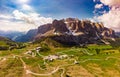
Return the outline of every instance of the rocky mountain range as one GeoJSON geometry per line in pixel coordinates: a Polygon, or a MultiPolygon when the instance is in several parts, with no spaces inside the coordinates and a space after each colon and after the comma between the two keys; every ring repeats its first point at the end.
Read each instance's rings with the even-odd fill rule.
{"type": "Polygon", "coordinates": [[[96,22],[92,22],[88,20],[80,20],[76,18],[66,18],[68,19],[56,20],[55,20],[50,24],[41,25],[38,29],[37,32],[37,34],[35,35],[33,40],[40,40],[46,37],[52,38],[51,39],[63,44],[72,45],[86,44],[97,43],[102,43],[109,44],[108,42],[104,41],[104,39],[108,39],[115,40],[113,39],[118,37],[115,35],[115,31],[111,29],[104,27],[105,26],[101,23],[96,22]]]}
{"type": "Polygon", "coordinates": [[[35,41],[39,41],[43,39],[44,38],[49,38],[57,42],[68,45],[72,45],[87,44],[92,44],[90,43],[95,44],[93,43],[97,44],[101,43],[110,44],[106,41],[105,41],[106,39],[115,40],[114,38],[118,38],[117,37],[114,30],[104,27],[105,26],[101,23],[97,22],[92,22],[89,20],[80,20],[76,18],[66,18],[68,19],[55,20],[51,23],[42,25],[37,28],[39,29],[32,29],[30,30],[25,34],[20,33],[20,34],[18,32],[16,33],[13,32],[11,33],[12,35],[10,35],[10,32],[6,33],[1,32],[0,35],[5,37],[7,36],[9,38],[13,39],[13,37],[13,36],[17,35],[17,36],[15,39],[14,37],[14,41],[21,42],[35,41]],[[18,36],[18,34],[20,35],[18,36]]]}

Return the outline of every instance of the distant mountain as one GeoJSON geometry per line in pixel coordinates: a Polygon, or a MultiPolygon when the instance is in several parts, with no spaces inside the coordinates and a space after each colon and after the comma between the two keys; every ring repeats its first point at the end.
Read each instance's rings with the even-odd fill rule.
{"type": "Polygon", "coordinates": [[[27,42],[32,40],[33,38],[37,33],[37,29],[32,29],[30,30],[25,34],[17,37],[16,37],[15,41],[20,42],[27,42]]]}
{"type": "Polygon", "coordinates": [[[23,32],[11,31],[0,31],[0,36],[6,37],[14,41],[15,41],[15,39],[19,36],[23,35],[25,33],[23,32]]]}
{"type": "Polygon", "coordinates": [[[120,32],[116,32],[116,35],[120,37],[120,32]]]}
{"type": "Polygon", "coordinates": [[[104,41],[104,39],[108,39],[115,40],[113,39],[118,37],[115,35],[115,31],[111,29],[104,27],[105,26],[101,23],[92,22],[88,20],[81,20],[74,18],[68,18],[66,19],[59,20],[55,20],[51,23],[53,24],[48,24],[42,25],[38,28],[36,36],[34,36],[34,39],[35,41],[42,40],[42,39],[47,37],[48,39],[48,37],[55,41],[56,41],[63,44],[70,45],[76,45],[83,44],[87,43],[85,44],[101,43],[110,44],[106,41],[104,41]]]}

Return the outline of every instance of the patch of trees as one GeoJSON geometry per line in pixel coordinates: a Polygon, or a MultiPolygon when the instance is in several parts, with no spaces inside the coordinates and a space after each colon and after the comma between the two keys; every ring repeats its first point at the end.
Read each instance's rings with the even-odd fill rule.
{"type": "Polygon", "coordinates": [[[9,46],[0,46],[0,50],[8,50],[9,48],[9,46]]]}
{"type": "MultiPolygon", "coordinates": [[[[94,52],[94,54],[99,55],[97,54],[101,54],[101,51],[108,50],[112,49],[110,48],[102,48],[104,49],[100,48],[102,49],[98,48],[89,48],[91,49],[87,48],[89,51],[94,52]]],[[[110,53],[111,53],[111,52],[110,51],[110,53]]]]}
{"type": "Polygon", "coordinates": [[[50,49],[50,47],[45,43],[41,43],[41,47],[40,51],[49,51],[50,49]]]}
{"type": "Polygon", "coordinates": [[[118,38],[114,41],[110,41],[112,47],[115,48],[120,48],[120,38],[118,38]]]}
{"type": "Polygon", "coordinates": [[[100,49],[96,49],[95,48],[96,54],[100,54],[100,49]]]}
{"type": "Polygon", "coordinates": [[[22,43],[10,42],[5,42],[5,45],[0,45],[0,50],[10,50],[17,49],[21,49],[26,47],[27,46],[22,43]]]}

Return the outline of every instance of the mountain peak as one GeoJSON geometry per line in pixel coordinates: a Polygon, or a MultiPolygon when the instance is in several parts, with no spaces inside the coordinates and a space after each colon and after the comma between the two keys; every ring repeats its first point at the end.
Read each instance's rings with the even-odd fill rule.
{"type": "MultiPolygon", "coordinates": [[[[117,38],[116,37],[114,30],[104,27],[104,25],[102,23],[92,22],[89,20],[80,20],[76,18],[68,18],[66,19],[59,20],[55,20],[50,24],[46,24],[39,27],[38,30],[37,34],[34,38],[34,40],[38,40],[43,38],[46,37],[50,37],[56,41],[60,42],[61,43],[65,43],[67,44],[72,43],[76,44],[87,43],[97,43],[98,40],[107,39],[117,38]]],[[[101,42],[103,42],[102,40],[101,42]]]]}

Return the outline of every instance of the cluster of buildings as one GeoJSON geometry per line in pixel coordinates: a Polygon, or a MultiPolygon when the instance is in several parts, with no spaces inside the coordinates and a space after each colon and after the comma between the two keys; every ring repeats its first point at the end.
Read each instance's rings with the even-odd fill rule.
{"type": "Polygon", "coordinates": [[[44,60],[51,61],[58,59],[64,59],[68,58],[68,55],[48,55],[50,56],[46,56],[45,55],[44,60]]]}
{"type": "Polygon", "coordinates": [[[37,47],[37,48],[30,50],[29,50],[23,54],[25,54],[32,55],[30,56],[35,57],[37,52],[38,54],[39,52],[41,48],[42,47],[37,47]]]}

